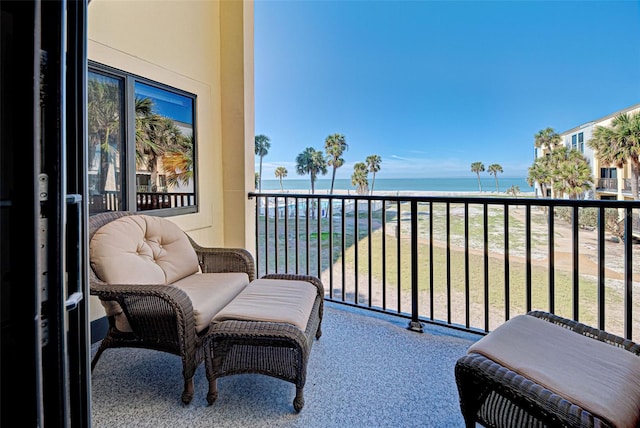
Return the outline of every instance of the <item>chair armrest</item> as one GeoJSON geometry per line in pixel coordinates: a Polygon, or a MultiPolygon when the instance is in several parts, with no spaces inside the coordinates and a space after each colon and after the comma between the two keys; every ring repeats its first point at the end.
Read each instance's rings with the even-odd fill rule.
{"type": "Polygon", "coordinates": [[[190,236],[189,239],[197,255],[203,273],[245,272],[249,277],[249,281],[254,280],[256,276],[255,269],[255,262],[252,254],[245,249],[239,248],[224,248],[204,247],[197,244],[190,236]]]}
{"type": "Polygon", "coordinates": [[[179,288],[170,285],[154,284],[108,284],[98,280],[91,280],[90,294],[97,296],[104,301],[113,301],[118,303],[122,309],[134,333],[139,336],[147,337],[151,335],[165,334],[174,340],[184,338],[187,343],[191,343],[196,339],[195,322],[192,303],[187,294],[179,288]]]}
{"type": "Polygon", "coordinates": [[[532,316],[533,316],[555,324],[573,331],[577,333],[606,343],[621,348],[640,356],[640,344],[616,335],[607,332],[581,323],[576,321],[543,311],[531,311],[526,314],[532,316]]]}

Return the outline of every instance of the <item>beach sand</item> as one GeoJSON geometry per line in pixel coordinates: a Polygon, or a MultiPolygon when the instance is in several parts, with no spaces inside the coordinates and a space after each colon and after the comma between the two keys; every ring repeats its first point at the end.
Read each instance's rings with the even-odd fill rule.
{"type": "MultiPolygon", "coordinates": [[[[395,191],[374,191],[372,195],[358,195],[354,190],[334,189],[333,194],[338,195],[363,196],[398,196],[402,197],[407,196],[422,196],[427,197],[434,196],[438,197],[442,196],[473,197],[513,197],[505,192],[487,191],[417,191],[413,190],[395,191]]],[[[262,192],[265,193],[303,194],[311,194],[309,189],[287,189],[281,192],[277,191],[262,192]]],[[[519,192],[516,197],[529,198],[535,197],[535,192],[519,192]]],[[[312,195],[317,196],[326,196],[331,194],[329,190],[318,190],[312,195]]]]}

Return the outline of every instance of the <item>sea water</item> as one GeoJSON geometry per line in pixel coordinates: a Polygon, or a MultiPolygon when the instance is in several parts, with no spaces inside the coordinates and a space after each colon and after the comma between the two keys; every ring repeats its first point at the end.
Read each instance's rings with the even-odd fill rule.
{"type": "MultiPolygon", "coordinates": [[[[498,189],[496,189],[496,180],[492,177],[481,177],[480,185],[476,177],[465,178],[376,178],[374,183],[369,177],[369,187],[373,186],[373,190],[382,192],[403,191],[427,191],[450,192],[479,192],[481,184],[482,192],[505,192],[512,186],[518,186],[520,193],[534,192],[534,188],[529,186],[525,178],[504,178],[498,177],[498,189]]],[[[282,179],[282,189],[287,190],[306,190],[310,192],[311,186],[310,178],[305,179],[288,177],[282,179]]],[[[276,192],[281,190],[280,179],[264,179],[262,183],[262,191],[272,191],[276,192]]],[[[352,184],[350,179],[335,179],[334,190],[355,191],[356,186],[352,184]]],[[[315,191],[322,191],[329,190],[331,186],[331,179],[320,178],[315,181],[315,191]]]]}

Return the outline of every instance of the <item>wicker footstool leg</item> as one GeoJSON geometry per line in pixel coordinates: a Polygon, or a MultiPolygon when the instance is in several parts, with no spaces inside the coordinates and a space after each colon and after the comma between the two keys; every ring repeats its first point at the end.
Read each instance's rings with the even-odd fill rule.
{"type": "Polygon", "coordinates": [[[217,379],[209,379],[209,390],[207,394],[207,399],[208,405],[212,405],[217,399],[218,398],[217,379]]]}
{"type": "Polygon", "coordinates": [[[301,387],[296,387],[296,395],[293,401],[293,405],[296,412],[300,412],[304,405],[305,401],[304,402],[303,392],[303,388],[301,387]]]}
{"type": "Polygon", "coordinates": [[[181,398],[183,403],[185,404],[189,404],[192,400],[194,396],[194,380],[192,376],[190,379],[185,379],[184,384],[184,390],[181,398]]]}

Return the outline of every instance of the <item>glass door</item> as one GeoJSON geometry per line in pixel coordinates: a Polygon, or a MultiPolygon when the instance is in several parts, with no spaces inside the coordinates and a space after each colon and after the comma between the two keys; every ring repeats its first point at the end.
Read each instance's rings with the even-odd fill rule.
{"type": "Polygon", "coordinates": [[[90,427],[90,403],[88,315],[86,268],[86,161],[86,92],[86,1],[6,1],[1,1],[0,120],[0,312],[1,321],[0,352],[1,383],[0,426],[75,427],[90,427]]]}

